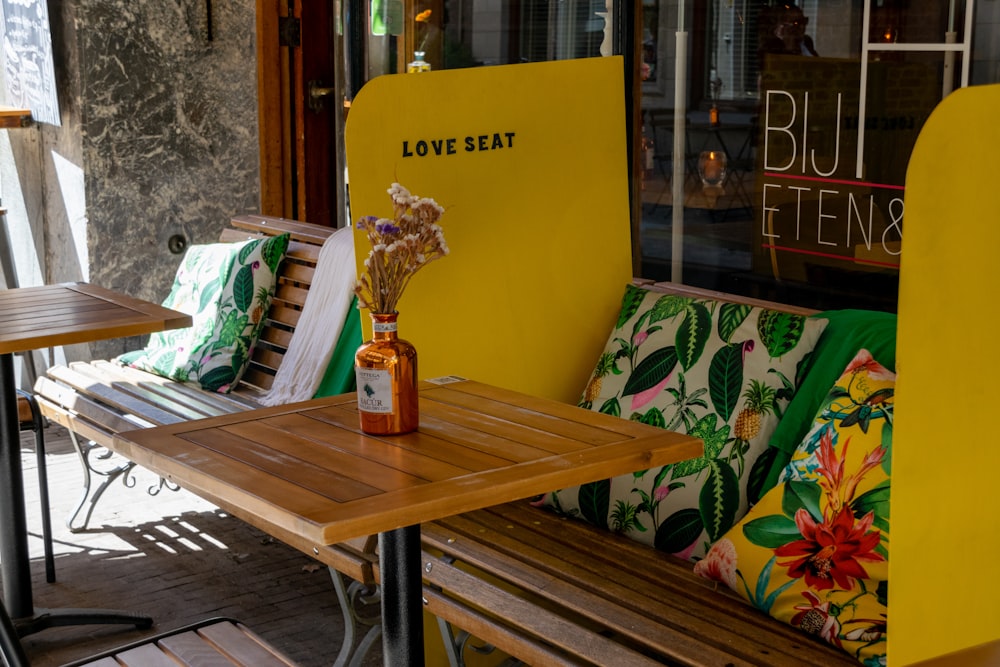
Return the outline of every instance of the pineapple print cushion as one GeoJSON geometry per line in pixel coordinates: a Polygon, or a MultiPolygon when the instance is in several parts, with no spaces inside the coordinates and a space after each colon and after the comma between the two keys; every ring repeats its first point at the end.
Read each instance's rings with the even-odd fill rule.
{"type": "Polygon", "coordinates": [[[868,350],[860,350],[836,382],[806,435],[783,471],[778,485],[768,492],[739,525],[717,542],[693,570],[703,577],[725,583],[758,609],[844,650],[866,665],[885,665],[887,620],[890,470],[895,375],[873,359],[868,350]]]}
{"type": "Polygon", "coordinates": [[[703,457],[546,494],[535,503],[618,532],[683,558],[698,559],[748,511],[748,497],[757,500],[772,457],[762,456],[782,412],[796,390],[798,369],[817,341],[827,321],[745,305],[659,293],[627,285],[619,317],[580,401],[580,406],[700,437],[706,445],[703,457]]]}
{"type": "Polygon", "coordinates": [[[192,315],[192,327],[153,334],[144,350],[123,354],[118,359],[123,363],[182,382],[197,381],[203,389],[227,394],[239,380],[248,365],[253,347],[262,328],[275,289],[276,273],[289,244],[289,234],[237,243],[222,243],[192,246],[186,253],[178,270],[170,294],[162,305],[192,315]]]}

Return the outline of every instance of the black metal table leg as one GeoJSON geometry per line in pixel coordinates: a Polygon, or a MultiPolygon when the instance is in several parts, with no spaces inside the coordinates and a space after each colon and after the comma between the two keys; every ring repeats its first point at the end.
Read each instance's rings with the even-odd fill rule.
{"type": "Polygon", "coordinates": [[[424,663],[421,560],[420,527],[416,525],[378,534],[379,554],[382,585],[383,659],[385,667],[422,667],[424,663]]]}
{"type": "MultiPolygon", "coordinates": [[[[131,612],[105,609],[35,609],[33,605],[21,460],[20,455],[20,434],[12,354],[0,354],[0,476],[5,476],[0,482],[0,569],[2,573],[4,604],[19,634],[23,636],[50,627],[83,624],[130,624],[142,629],[152,626],[151,617],[131,612]]],[[[419,577],[419,559],[417,565],[419,577]]]]}

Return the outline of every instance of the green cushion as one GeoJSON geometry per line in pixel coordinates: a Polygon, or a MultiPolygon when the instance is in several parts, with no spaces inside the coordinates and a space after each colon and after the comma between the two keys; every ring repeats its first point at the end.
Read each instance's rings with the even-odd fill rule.
{"type": "Polygon", "coordinates": [[[358,301],[356,296],[347,312],[344,324],[327,368],[314,396],[316,398],[336,395],[356,390],[356,377],[354,363],[355,353],[363,342],[361,319],[357,306],[358,301]]]}
{"type": "Polygon", "coordinates": [[[813,316],[817,319],[826,320],[827,324],[811,356],[803,366],[804,375],[792,400],[787,407],[770,440],[774,460],[763,489],[772,488],[795,450],[811,427],[814,417],[826,398],[830,387],[837,381],[844,369],[860,349],[867,349],[878,362],[891,370],[895,370],[896,315],[891,313],[852,309],[821,312],[813,316]]]}
{"type": "Polygon", "coordinates": [[[204,390],[227,393],[236,385],[249,363],[252,350],[263,327],[275,288],[277,269],[284,257],[290,238],[287,233],[279,236],[236,243],[222,243],[192,246],[187,252],[176,274],[172,289],[163,306],[192,315],[193,323],[191,327],[152,334],[145,349],[118,357],[123,363],[182,382],[197,381],[204,390]]]}

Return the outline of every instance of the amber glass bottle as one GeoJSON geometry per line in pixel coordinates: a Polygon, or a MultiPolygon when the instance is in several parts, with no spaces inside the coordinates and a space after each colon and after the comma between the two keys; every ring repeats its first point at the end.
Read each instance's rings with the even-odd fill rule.
{"type": "Polygon", "coordinates": [[[417,429],[419,422],[417,382],[417,353],[413,345],[399,338],[397,332],[397,313],[386,314],[372,313],[373,337],[356,351],[355,362],[360,426],[363,432],[375,435],[395,435],[411,432],[417,429]]]}

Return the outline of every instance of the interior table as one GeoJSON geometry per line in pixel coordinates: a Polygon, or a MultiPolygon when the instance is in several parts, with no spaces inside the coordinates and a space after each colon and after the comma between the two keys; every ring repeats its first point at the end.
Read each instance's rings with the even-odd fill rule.
{"type": "Polygon", "coordinates": [[[50,627],[62,625],[124,623],[143,628],[153,624],[150,617],[129,612],[105,609],[35,609],[33,603],[23,490],[13,354],[43,348],[145,334],[166,329],[190,326],[192,320],[188,315],[87,283],[64,283],[51,285],[0,290],[0,569],[2,573],[4,602],[21,636],[50,627]]]}
{"type": "Polygon", "coordinates": [[[377,533],[382,591],[384,664],[394,667],[423,664],[420,551],[420,523],[566,487],[701,456],[704,444],[696,438],[547,399],[539,398],[452,376],[419,383],[420,424],[417,432],[396,436],[371,436],[360,431],[355,393],[123,433],[115,436],[116,451],[265,531],[289,531],[316,547],[377,533]]]}

